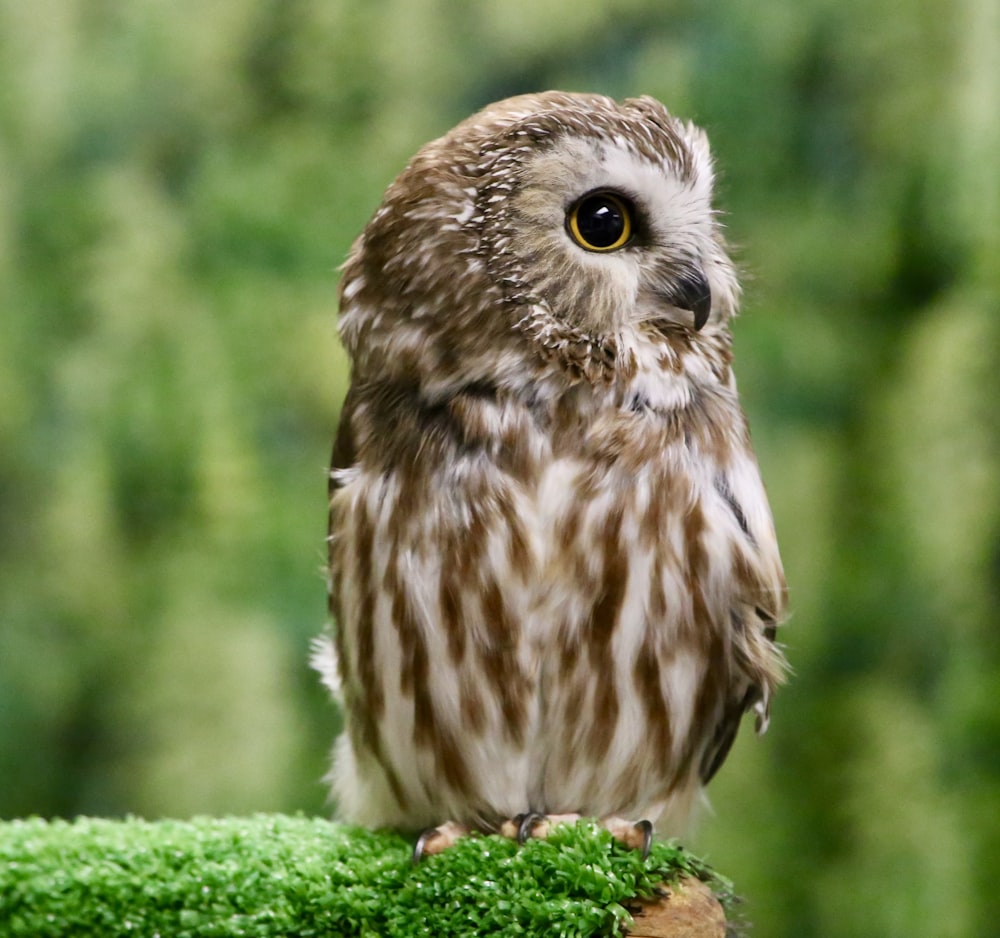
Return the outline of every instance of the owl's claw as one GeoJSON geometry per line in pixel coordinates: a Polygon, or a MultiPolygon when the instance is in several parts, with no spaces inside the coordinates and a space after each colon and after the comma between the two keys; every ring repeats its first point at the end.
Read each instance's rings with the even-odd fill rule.
{"type": "Polygon", "coordinates": [[[449,821],[437,827],[431,827],[422,831],[418,837],[412,852],[412,861],[414,865],[419,864],[424,857],[440,853],[452,846],[462,837],[468,833],[468,829],[459,823],[449,821]]]}
{"type": "Polygon", "coordinates": [[[548,832],[549,826],[547,822],[549,818],[545,815],[530,811],[518,814],[502,822],[496,830],[499,835],[523,845],[530,837],[537,836],[544,839],[548,832]]]}
{"type": "MultiPolygon", "coordinates": [[[[536,812],[528,812],[517,816],[514,820],[518,823],[517,830],[516,840],[519,845],[523,845],[529,838],[533,836],[535,830],[538,825],[547,820],[545,816],[536,812]]],[[[546,824],[546,834],[548,826],[546,824]]]]}
{"type": "MultiPolygon", "coordinates": [[[[515,816],[503,822],[498,829],[499,834],[523,846],[530,838],[545,839],[557,824],[574,823],[582,817],[578,814],[546,814],[530,811],[515,816]]],[[[599,820],[600,825],[610,833],[618,841],[630,849],[640,851],[643,861],[649,856],[654,836],[653,823],[645,819],[634,823],[617,816],[606,816],[599,820]]],[[[429,833],[433,834],[438,829],[432,829],[429,833]]]]}
{"type": "Polygon", "coordinates": [[[602,826],[611,833],[614,838],[629,848],[641,852],[643,861],[650,855],[654,831],[653,824],[648,820],[641,820],[635,823],[630,822],[618,817],[606,817],[601,820],[602,826]]]}
{"type": "Polygon", "coordinates": [[[415,866],[419,864],[425,855],[428,842],[435,838],[438,834],[437,828],[427,828],[420,833],[414,845],[412,853],[412,862],[415,866]]]}
{"type": "Polygon", "coordinates": [[[641,834],[642,839],[641,844],[641,855],[643,860],[647,859],[650,853],[653,839],[653,824],[647,819],[643,819],[636,823],[634,827],[637,833],[641,834]]]}
{"type": "Polygon", "coordinates": [[[582,817],[578,814],[546,814],[530,811],[515,816],[503,822],[497,832],[502,836],[515,841],[521,846],[530,838],[546,839],[554,826],[565,823],[574,823],[582,817]]]}

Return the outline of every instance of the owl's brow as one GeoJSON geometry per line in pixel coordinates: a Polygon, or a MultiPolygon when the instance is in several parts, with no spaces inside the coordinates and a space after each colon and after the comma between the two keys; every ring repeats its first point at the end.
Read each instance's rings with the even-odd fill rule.
{"type": "Polygon", "coordinates": [[[627,115],[596,115],[591,112],[575,112],[566,108],[534,114],[512,124],[486,150],[497,148],[507,151],[511,144],[523,144],[527,141],[537,144],[552,145],[565,136],[582,137],[626,149],[655,165],[669,159],[683,180],[688,181],[693,177],[695,168],[692,153],[681,137],[669,127],[660,123],[627,115]]]}

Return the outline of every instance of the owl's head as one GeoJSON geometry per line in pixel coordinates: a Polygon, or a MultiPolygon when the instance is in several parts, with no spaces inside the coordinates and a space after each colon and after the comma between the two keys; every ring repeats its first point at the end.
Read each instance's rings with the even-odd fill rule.
{"type": "Polygon", "coordinates": [[[623,348],[639,333],[667,343],[723,329],[736,308],[738,287],[712,205],[713,170],[706,136],[700,129],[672,117],[658,101],[645,97],[617,102],[603,96],[550,92],[512,98],[490,105],[420,151],[386,192],[384,201],[352,249],[341,286],[341,333],[358,370],[388,370],[421,379],[459,372],[467,380],[502,380],[513,360],[535,353],[548,364],[562,365],[569,380],[612,378],[623,348]]]}

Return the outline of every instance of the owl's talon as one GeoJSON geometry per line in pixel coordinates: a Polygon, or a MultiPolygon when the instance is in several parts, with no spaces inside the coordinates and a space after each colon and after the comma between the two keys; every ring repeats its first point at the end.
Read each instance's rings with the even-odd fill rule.
{"type": "Polygon", "coordinates": [[[643,860],[646,860],[650,854],[653,838],[653,824],[647,819],[643,819],[635,824],[635,830],[642,836],[641,847],[641,855],[643,860]]]}
{"type": "Polygon", "coordinates": [[[653,824],[646,819],[633,823],[619,817],[606,817],[601,819],[601,825],[617,840],[630,849],[640,851],[643,860],[648,859],[652,844],[654,831],[653,824]]]}
{"type": "Polygon", "coordinates": [[[414,845],[411,858],[414,866],[418,865],[424,857],[428,842],[438,835],[438,828],[431,827],[422,831],[418,837],[414,845]]]}
{"type": "Polygon", "coordinates": [[[418,837],[413,849],[412,858],[414,865],[419,864],[424,857],[440,853],[452,846],[462,837],[469,833],[468,828],[456,822],[450,821],[435,827],[431,827],[422,831],[418,837]]]}
{"type": "Polygon", "coordinates": [[[532,836],[536,826],[546,820],[545,816],[536,812],[527,812],[514,820],[518,820],[518,827],[516,840],[519,845],[522,845],[532,836]]]}

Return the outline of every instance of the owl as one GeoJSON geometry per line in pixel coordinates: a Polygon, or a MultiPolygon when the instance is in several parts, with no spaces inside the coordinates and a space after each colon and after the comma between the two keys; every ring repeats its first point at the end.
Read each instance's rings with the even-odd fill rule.
{"type": "Polygon", "coordinates": [[[420,150],[397,178],[350,251],[340,285],[340,334],[353,368],[334,448],[329,497],[329,585],[333,632],[317,645],[316,664],[341,702],[345,728],[336,744],[330,782],[345,821],[422,832],[416,854],[436,852],[468,830],[541,837],[552,823],[581,816],[597,818],[625,842],[648,849],[651,833],[677,834],[730,749],[744,712],[753,710],[761,732],[786,665],[774,636],[784,613],[786,589],[770,511],[733,379],[730,326],[740,291],[713,206],[713,168],[706,135],[653,99],[547,92],[495,102],[420,150]]]}

